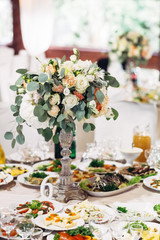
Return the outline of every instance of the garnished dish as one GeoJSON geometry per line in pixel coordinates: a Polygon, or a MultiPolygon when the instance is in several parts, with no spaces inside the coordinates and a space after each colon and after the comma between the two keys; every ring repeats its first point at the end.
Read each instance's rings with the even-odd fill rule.
{"type": "Polygon", "coordinates": [[[137,220],[138,221],[133,222],[129,224],[124,225],[123,229],[126,229],[127,231],[127,233],[125,234],[123,239],[126,240],[132,240],[135,235],[136,228],[140,240],[159,240],[159,225],[155,223],[146,222],[142,222],[137,220]],[[141,226],[141,231],[139,230],[139,226],[141,226]]]}
{"type": "Polygon", "coordinates": [[[133,185],[140,182],[141,178],[142,177],[134,177],[130,180],[126,179],[125,177],[118,173],[107,173],[103,176],[95,177],[91,179],[87,179],[80,182],[79,186],[84,190],[90,195],[95,196],[104,196],[111,195],[122,192],[125,190],[129,189],[133,185]]]}
{"type": "Polygon", "coordinates": [[[73,182],[80,182],[82,180],[94,177],[96,175],[93,173],[91,173],[87,171],[82,171],[78,169],[77,169],[73,171],[74,175],[73,176],[73,182]]]}
{"type": "Polygon", "coordinates": [[[154,212],[145,210],[143,208],[139,209],[138,210],[135,206],[135,208],[131,208],[122,206],[118,206],[117,205],[116,210],[118,214],[118,217],[123,220],[127,220],[130,219],[130,221],[140,220],[141,221],[153,221],[155,219],[155,215],[154,212]]]}
{"type": "Polygon", "coordinates": [[[35,200],[31,200],[33,201],[28,201],[24,203],[18,205],[18,207],[16,207],[16,211],[17,210],[19,214],[29,214],[33,216],[34,219],[40,215],[46,214],[51,212],[52,214],[53,212],[55,213],[61,210],[62,209],[62,205],[59,203],[55,201],[49,201],[43,200],[45,201],[35,200]]]}
{"type": "Polygon", "coordinates": [[[148,178],[143,181],[143,184],[147,187],[151,189],[159,192],[160,190],[160,175],[158,175],[154,177],[153,176],[148,178]]]}
{"type": "Polygon", "coordinates": [[[109,216],[114,215],[114,211],[110,208],[106,206],[102,205],[94,204],[90,202],[87,200],[85,200],[85,201],[77,203],[68,207],[65,209],[65,213],[69,215],[73,212],[80,215],[83,219],[87,224],[90,220],[94,220],[95,222],[102,223],[108,220],[109,220],[109,216]]]}
{"type": "MultiPolygon", "coordinates": [[[[34,164],[33,167],[36,170],[44,171],[55,172],[60,172],[62,167],[61,161],[58,159],[56,159],[52,161],[46,161],[39,163],[34,164]]],[[[77,167],[75,165],[71,165],[71,170],[73,170],[77,167]]]]}
{"type": "Polygon", "coordinates": [[[7,184],[13,180],[13,176],[9,175],[11,174],[5,174],[7,173],[0,172],[0,187],[2,185],[6,185],[7,184]]]}
{"type": "Polygon", "coordinates": [[[62,231],[64,232],[59,232],[54,235],[52,235],[48,236],[47,240],[63,240],[61,239],[68,240],[66,239],[71,240],[97,240],[92,233],[88,227],[85,227],[81,226],[77,228],[72,230],[62,231]]]}
{"type": "Polygon", "coordinates": [[[49,173],[51,172],[45,173],[47,172],[43,172],[37,171],[39,172],[30,173],[32,174],[28,173],[18,176],[17,180],[21,183],[25,185],[36,187],[40,187],[41,184],[44,178],[50,175],[50,178],[48,180],[49,183],[56,183],[58,179],[58,174],[54,173],[49,173]]]}
{"type": "Polygon", "coordinates": [[[0,172],[4,172],[5,173],[10,174],[14,177],[18,177],[17,176],[25,173],[30,172],[32,171],[32,167],[26,165],[16,164],[2,164],[4,165],[0,165],[0,172]]]}
{"type": "Polygon", "coordinates": [[[35,224],[40,227],[45,229],[59,231],[63,231],[69,229],[73,229],[84,225],[84,220],[79,216],[81,215],[74,213],[76,212],[71,212],[73,213],[69,215],[64,213],[59,214],[51,213],[46,214],[41,216],[38,216],[35,220],[35,224]]]}
{"type": "Polygon", "coordinates": [[[153,167],[152,169],[149,165],[145,164],[141,164],[135,163],[137,164],[132,164],[134,165],[124,167],[119,170],[119,173],[125,175],[137,176],[141,176],[142,178],[146,178],[157,174],[157,172],[153,167]]]}
{"type": "Polygon", "coordinates": [[[102,160],[94,159],[96,160],[92,160],[90,163],[88,167],[88,171],[91,172],[114,172],[117,168],[117,166],[113,164],[105,164],[105,162],[106,161],[102,160]]]}

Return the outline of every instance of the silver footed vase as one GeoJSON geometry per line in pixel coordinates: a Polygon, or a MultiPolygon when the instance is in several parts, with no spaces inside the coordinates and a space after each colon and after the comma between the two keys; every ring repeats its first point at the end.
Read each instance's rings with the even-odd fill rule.
{"type": "Polygon", "coordinates": [[[83,200],[87,198],[87,195],[77,184],[73,183],[73,174],[70,167],[72,160],[69,156],[71,155],[71,150],[69,149],[71,146],[73,139],[73,133],[71,132],[66,132],[63,128],[60,132],[59,139],[62,148],[61,152],[62,158],[61,160],[62,166],[61,172],[59,174],[59,182],[57,188],[57,192],[55,198],[58,201],[63,202],[67,202],[70,200],[76,199],[79,200],[83,200]]]}

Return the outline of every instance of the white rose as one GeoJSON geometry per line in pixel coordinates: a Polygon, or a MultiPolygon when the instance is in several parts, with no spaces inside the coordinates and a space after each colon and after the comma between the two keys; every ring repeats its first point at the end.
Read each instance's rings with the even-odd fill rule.
{"type": "Polygon", "coordinates": [[[89,82],[93,82],[95,78],[94,75],[87,75],[86,77],[89,82]]]}
{"type": "Polygon", "coordinates": [[[88,72],[88,74],[93,74],[95,72],[95,68],[93,67],[91,67],[88,72]]]}
{"type": "Polygon", "coordinates": [[[127,47],[128,43],[126,39],[124,38],[122,38],[119,43],[119,51],[125,51],[125,50],[127,47]]]}
{"type": "Polygon", "coordinates": [[[104,77],[105,71],[103,70],[98,71],[96,73],[96,77],[99,78],[104,79],[104,77]]]}
{"type": "Polygon", "coordinates": [[[60,103],[60,98],[59,94],[55,93],[57,94],[52,95],[49,100],[49,103],[52,105],[57,105],[55,104],[59,105],[60,103]]]}
{"type": "Polygon", "coordinates": [[[87,72],[92,64],[93,63],[89,60],[84,61],[80,60],[78,60],[74,65],[74,67],[73,67],[75,71],[78,70],[82,70],[82,68],[84,72],[87,73],[87,72]]]}
{"type": "Polygon", "coordinates": [[[77,58],[76,55],[71,55],[70,58],[71,61],[74,62],[78,59],[77,58]]]}
{"type": "Polygon", "coordinates": [[[65,88],[63,92],[64,95],[67,96],[70,94],[70,90],[67,88],[65,88]]]}
{"type": "Polygon", "coordinates": [[[60,109],[57,105],[53,105],[50,111],[48,111],[48,114],[53,117],[57,117],[58,113],[59,113],[60,109]]]}
{"type": "Polygon", "coordinates": [[[75,87],[78,92],[83,93],[84,93],[87,88],[89,85],[89,83],[87,79],[84,75],[80,74],[76,77],[76,86],[75,87]]]}
{"type": "Polygon", "coordinates": [[[74,64],[72,61],[65,61],[64,63],[60,65],[59,74],[61,72],[62,68],[65,68],[65,75],[70,74],[68,73],[72,73],[72,71],[74,64]]]}
{"type": "Polygon", "coordinates": [[[66,95],[62,102],[62,104],[64,104],[66,110],[70,109],[77,105],[78,103],[78,99],[75,95],[71,94],[70,93],[67,97],[66,95]]]}

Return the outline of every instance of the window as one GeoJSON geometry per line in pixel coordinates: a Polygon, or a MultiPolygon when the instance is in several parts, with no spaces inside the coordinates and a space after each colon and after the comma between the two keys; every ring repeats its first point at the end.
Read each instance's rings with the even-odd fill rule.
{"type": "Polygon", "coordinates": [[[12,5],[11,0],[0,0],[0,44],[5,45],[11,43],[13,40],[13,24],[12,9],[12,5]]]}
{"type": "Polygon", "coordinates": [[[159,40],[160,30],[159,32],[160,24],[159,20],[160,10],[160,0],[91,0],[54,0],[55,8],[54,15],[55,19],[54,30],[54,34],[52,44],[54,46],[71,46],[75,45],[79,47],[104,48],[105,49],[109,48],[109,42],[113,40],[117,34],[121,34],[126,31],[131,30],[137,31],[147,36],[150,40],[153,51],[158,52],[159,50],[159,40]]]}

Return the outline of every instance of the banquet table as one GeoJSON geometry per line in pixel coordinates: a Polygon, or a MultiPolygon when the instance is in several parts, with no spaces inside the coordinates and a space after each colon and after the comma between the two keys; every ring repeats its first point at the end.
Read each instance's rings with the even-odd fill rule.
{"type": "MultiPolygon", "coordinates": [[[[114,203],[115,202],[129,203],[138,204],[147,204],[152,204],[153,207],[156,204],[160,203],[160,192],[157,192],[153,190],[149,189],[142,184],[144,183],[137,183],[139,184],[135,185],[129,190],[119,194],[105,197],[96,197],[88,196],[88,200],[96,204],[107,204],[109,205],[114,203]]],[[[16,179],[12,181],[12,182],[5,186],[5,185],[0,187],[0,204],[1,208],[4,207],[13,207],[16,205],[14,204],[22,203],[26,201],[35,199],[39,199],[41,196],[39,188],[30,187],[25,185],[20,184],[16,179]]],[[[73,204],[77,202],[77,200],[72,200],[67,203],[63,203],[64,206],[69,206],[67,205],[73,204]]]]}

